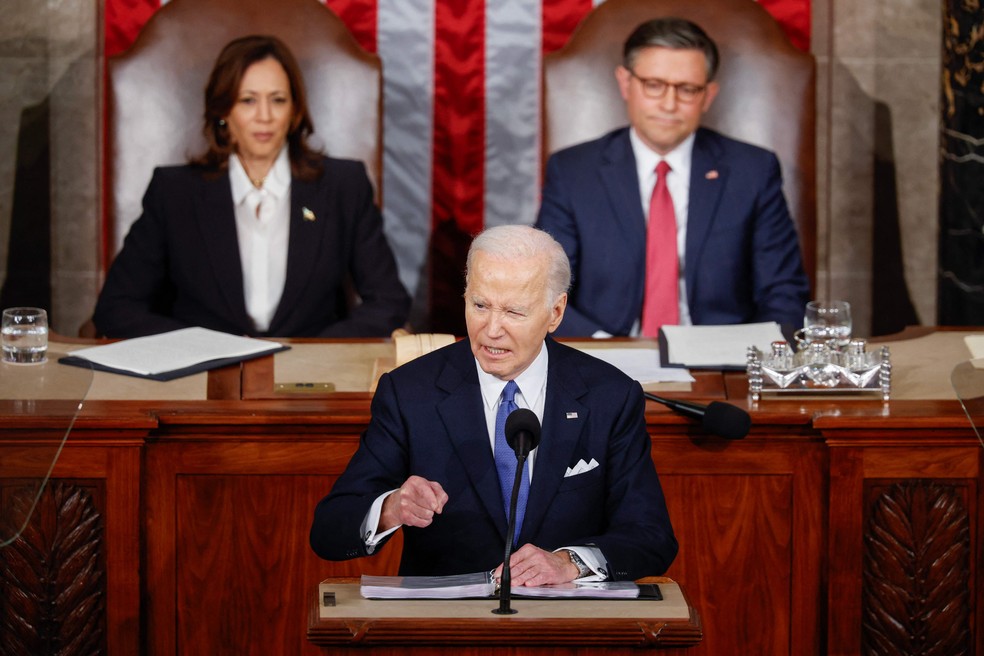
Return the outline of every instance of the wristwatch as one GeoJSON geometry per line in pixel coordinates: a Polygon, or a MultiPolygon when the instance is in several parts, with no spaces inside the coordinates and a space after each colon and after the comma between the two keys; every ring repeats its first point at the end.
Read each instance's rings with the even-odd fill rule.
{"type": "Polygon", "coordinates": [[[593,574],[593,572],[575,551],[568,549],[564,549],[568,555],[570,562],[576,566],[578,571],[577,579],[593,574]]]}

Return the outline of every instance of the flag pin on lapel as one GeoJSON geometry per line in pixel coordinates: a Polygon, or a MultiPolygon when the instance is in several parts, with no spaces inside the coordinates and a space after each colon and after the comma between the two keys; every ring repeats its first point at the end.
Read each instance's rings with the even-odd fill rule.
{"type": "Polygon", "coordinates": [[[566,418],[569,419],[574,419],[578,418],[578,413],[576,412],[567,412],[566,414],[566,418]]]}
{"type": "Polygon", "coordinates": [[[315,213],[306,207],[302,207],[302,216],[304,221],[310,222],[314,222],[316,219],[315,213]]]}
{"type": "Polygon", "coordinates": [[[719,174],[717,170],[710,170],[705,174],[705,178],[709,180],[713,180],[718,178],[719,174]]]}

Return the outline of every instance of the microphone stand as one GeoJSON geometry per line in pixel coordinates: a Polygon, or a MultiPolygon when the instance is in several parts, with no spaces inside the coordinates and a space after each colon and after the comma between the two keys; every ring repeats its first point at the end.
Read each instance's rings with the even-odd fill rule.
{"type": "Polygon", "coordinates": [[[732,404],[717,401],[713,401],[706,406],[692,402],[665,398],[644,391],[645,398],[661,404],[679,413],[701,422],[702,429],[706,432],[713,434],[725,439],[735,440],[744,438],[748,433],[752,424],[750,415],[745,411],[732,404]]]}
{"type": "Polygon", "coordinates": [[[501,581],[499,591],[500,603],[499,607],[490,611],[495,614],[515,614],[519,612],[510,607],[511,595],[511,574],[510,559],[513,547],[515,528],[518,493],[521,485],[521,476],[525,474],[525,468],[526,456],[517,454],[518,465],[510,500],[510,507],[501,581]]]}
{"type": "Polygon", "coordinates": [[[685,414],[693,418],[701,419],[706,409],[697,403],[680,400],[665,398],[648,392],[644,392],[644,397],[648,399],[661,404],[671,409],[685,414]]]}

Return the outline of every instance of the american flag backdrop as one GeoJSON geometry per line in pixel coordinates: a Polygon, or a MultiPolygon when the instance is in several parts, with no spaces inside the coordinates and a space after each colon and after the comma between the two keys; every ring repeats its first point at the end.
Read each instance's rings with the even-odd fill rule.
{"type": "MultiPolygon", "coordinates": [[[[462,334],[460,302],[463,257],[471,236],[487,226],[511,223],[532,223],[538,210],[540,178],[540,68],[542,56],[563,46],[582,18],[602,0],[324,0],[342,18],[364,48],[379,55],[383,64],[384,105],[383,208],[387,234],[397,256],[401,278],[415,298],[413,328],[462,334]]],[[[167,0],[105,0],[105,50],[107,57],[127,49],[149,17],[167,0]]],[[[810,0],[759,0],[780,23],[796,46],[809,49],[810,0]]]]}

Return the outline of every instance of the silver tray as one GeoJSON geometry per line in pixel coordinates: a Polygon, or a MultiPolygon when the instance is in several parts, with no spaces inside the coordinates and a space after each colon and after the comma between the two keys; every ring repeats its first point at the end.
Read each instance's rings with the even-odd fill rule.
{"type": "Polygon", "coordinates": [[[862,343],[852,343],[847,351],[825,348],[804,348],[793,354],[787,349],[786,353],[778,352],[774,345],[773,353],[765,354],[753,345],[747,349],[747,371],[750,398],[756,402],[764,395],[783,394],[855,394],[880,395],[884,401],[889,401],[891,390],[891,365],[889,348],[885,345],[874,351],[867,351],[862,343]]]}

